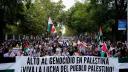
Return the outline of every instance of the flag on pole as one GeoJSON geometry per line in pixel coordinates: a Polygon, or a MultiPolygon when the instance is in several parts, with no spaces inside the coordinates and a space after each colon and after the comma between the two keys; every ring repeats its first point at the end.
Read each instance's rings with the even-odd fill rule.
{"type": "Polygon", "coordinates": [[[103,40],[102,39],[102,35],[103,35],[101,26],[100,26],[97,39],[98,43],[98,50],[101,51],[101,45],[103,40]]]}
{"type": "Polygon", "coordinates": [[[56,31],[56,29],[53,23],[51,18],[49,16],[48,23],[48,27],[47,31],[51,33],[55,33],[56,31]]]}
{"type": "Polygon", "coordinates": [[[107,57],[110,57],[110,53],[107,47],[107,44],[104,42],[101,48],[104,53],[106,53],[107,57]]]}
{"type": "Polygon", "coordinates": [[[47,31],[50,32],[51,32],[51,30],[53,23],[50,17],[49,16],[48,22],[48,26],[47,31]]]}
{"type": "Polygon", "coordinates": [[[102,31],[102,27],[100,25],[99,32],[99,33],[100,38],[103,34],[102,31]]]}
{"type": "Polygon", "coordinates": [[[52,26],[51,33],[56,33],[56,29],[54,25],[54,23],[52,26]]]}
{"type": "Polygon", "coordinates": [[[107,46],[105,42],[104,42],[101,48],[103,50],[101,51],[107,52],[108,48],[107,50],[107,46]]]}

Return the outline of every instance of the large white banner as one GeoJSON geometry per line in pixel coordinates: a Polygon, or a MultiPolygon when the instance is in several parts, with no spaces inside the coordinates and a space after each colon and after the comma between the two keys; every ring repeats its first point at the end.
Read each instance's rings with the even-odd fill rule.
{"type": "Polygon", "coordinates": [[[117,72],[119,71],[118,66],[119,66],[118,63],[118,59],[116,58],[104,58],[100,57],[86,56],[68,56],[70,57],[64,56],[54,56],[38,57],[29,57],[21,56],[23,57],[19,56],[21,57],[16,57],[16,62],[13,66],[15,70],[15,72],[117,72]]]}

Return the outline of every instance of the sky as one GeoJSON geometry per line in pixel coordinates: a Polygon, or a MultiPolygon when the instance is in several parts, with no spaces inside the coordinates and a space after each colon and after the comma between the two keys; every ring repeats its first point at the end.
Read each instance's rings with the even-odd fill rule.
{"type": "MultiPolygon", "coordinates": [[[[66,6],[64,10],[68,10],[70,8],[74,5],[76,1],[78,1],[82,2],[84,0],[62,0],[64,5],[66,6]]],[[[57,2],[60,0],[53,0],[51,1],[57,2]]]]}

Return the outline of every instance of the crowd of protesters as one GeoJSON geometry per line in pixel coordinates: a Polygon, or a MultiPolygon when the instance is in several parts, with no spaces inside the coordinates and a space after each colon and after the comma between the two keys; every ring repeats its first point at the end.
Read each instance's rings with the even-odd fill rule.
{"type": "Polygon", "coordinates": [[[29,39],[13,40],[7,40],[0,44],[0,52],[1,56],[6,57],[24,56],[32,56],[36,57],[49,56],[92,56],[109,57],[127,57],[128,55],[128,51],[127,44],[122,42],[111,42],[110,40],[104,41],[101,43],[100,44],[94,40],[93,40],[89,37],[85,37],[81,39],[82,38],[75,37],[67,38],[67,39],[56,37],[52,38],[53,37],[49,38],[33,39],[29,39]]]}

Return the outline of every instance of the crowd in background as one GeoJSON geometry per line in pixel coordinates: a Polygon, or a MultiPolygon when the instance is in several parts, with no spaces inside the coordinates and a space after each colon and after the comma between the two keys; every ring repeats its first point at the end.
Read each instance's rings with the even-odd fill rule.
{"type": "Polygon", "coordinates": [[[23,56],[32,56],[36,57],[49,56],[92,56],[109,57],[124,57],[128,56],[128,49],[127,44],[119,41],[117,42],[112,42],[109,40],[104,41],[101,43],[100,44],[94,40],[90,37],[88,36],[86,36],[82,38],[78,37],[62,38],[61,36],[60,38],[58,37],[45,38],[37,39],[29,39],[13,40],[7,40],[0,44],[0,55],[4,57],[8,57],[23,56]],[[104,47],[105,46],[107,47],[104,47]],[[105,48],[107,49],[104,49],[105,48]]]}

